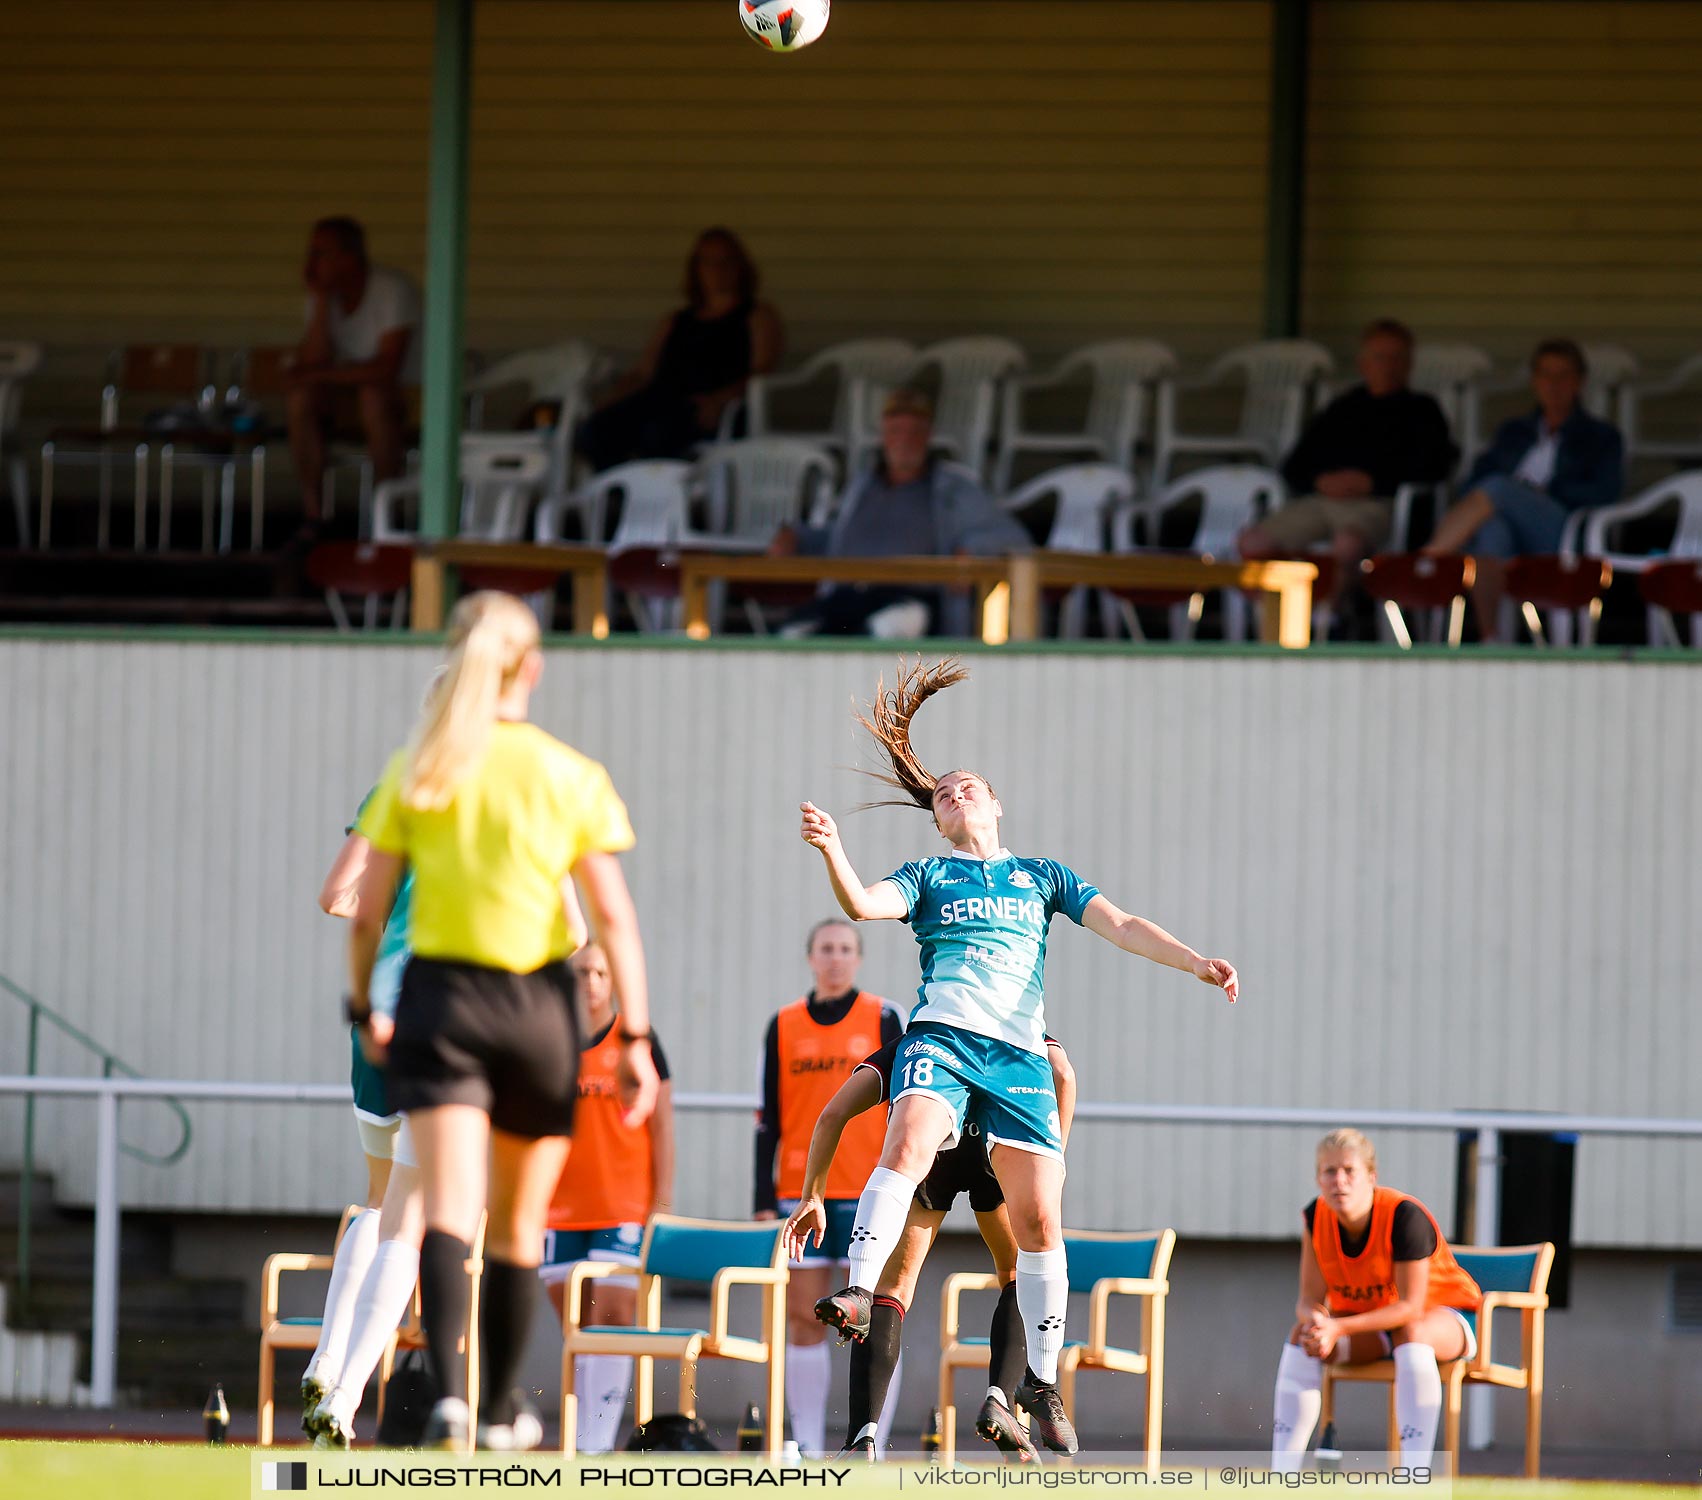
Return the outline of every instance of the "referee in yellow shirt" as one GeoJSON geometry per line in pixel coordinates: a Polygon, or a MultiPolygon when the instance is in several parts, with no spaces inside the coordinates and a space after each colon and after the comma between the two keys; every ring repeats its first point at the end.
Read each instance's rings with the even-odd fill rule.
{"type": "Polygon", "coordinates": [[[468,1435],[465,1368],[455,1349],[468,1320],[469,1286],[464,1267],[488,1193],[481,1323],[484,1413],[476,1438],[480,1448],[534,1447],[542,1433],[534,1414],[518,1409],[513,1389],[532,1313],[547,1207],[567,1156],[573,1119],[578,1054],[566,903],[575,879],[621,1003],[619,1077],[627,1124],[643,1122],[656,1099],[644,962],[637,919],[616,855],[634,843],[628,816],[604,768],[525,721],[543,665],[533,614],[513,596],[483,591],[465,598],[453,612],[447,668],[410,743],[392,758],[357,825],[372,847],[351,932],[349,1013],[370,1056],[387,1061],[391,1107],[407,1113],[422,1176],[426,1230],[420,1254],[421,1314],[442,1394],[427,1425],[426,1446],[465,1448],[468,1435]],[[394,1023],[371,1010],[369,988],[376,949],[404,864],[414,871],[411,948],[394,1023]]]}

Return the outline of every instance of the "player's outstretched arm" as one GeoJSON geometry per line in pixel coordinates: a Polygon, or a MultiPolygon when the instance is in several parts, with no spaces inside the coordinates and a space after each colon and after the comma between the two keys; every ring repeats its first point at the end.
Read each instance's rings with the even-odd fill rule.
{"type": "Polygon", "coordinates": [[[1083,915],[1083,925],[1124,951],[1170,967],[1190,972],[1203,982],[1222,988],[1231,1004],[1238,998],[1238,977],[1233,966],[1225,960],[1205,958],[1155,924],[1119,909],[1102,895],[1095,895],[1083,915]]]}
{"type": "Polygon", "coordinates": [[[873,886],[864,886],[844,851],[834,818],[806,800],[801,806],[801,838],[822,853],[835,897],[844,912],[855,921],[904,918],[908,908],[903,896],[889,881],[882,881],[873,886]]]}

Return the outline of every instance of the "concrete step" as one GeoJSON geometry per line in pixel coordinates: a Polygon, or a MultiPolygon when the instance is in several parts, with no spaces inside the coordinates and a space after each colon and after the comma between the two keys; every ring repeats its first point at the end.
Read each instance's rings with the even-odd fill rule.
{"type": "MultiPolygon", "coordinates": [[[[208,1281],[166,1276],[120,1276],[120,1336],[187,1329],[226,1329],[242,1325],[245,1287],[235,1280],[208,1281]]],[[[89,1280],[52,1278],[34,1281],[29,1305],[12,1310],[14,1327],[60,1330],[86,1335],[91,1328],[92,1290],[89,1280]]]]}

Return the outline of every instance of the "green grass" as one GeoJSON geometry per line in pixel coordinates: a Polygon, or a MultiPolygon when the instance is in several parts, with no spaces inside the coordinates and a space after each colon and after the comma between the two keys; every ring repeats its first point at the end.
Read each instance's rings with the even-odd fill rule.
{"type": "MultiPolygon", "coordinates": [[[[190,1444],[0,1441],[0,1495],[7,1500],[110,1500],[114,1497],[144,1497],[148,1500],[244,1500],[261,1492],[256,1450],[239,1447],[212,1449],[190,1444]]],[[[1454,1485],[1454,1500],[1658,1500],[1681,1495],[1681,1487],[1608,1482],[1467,1478],[1454,1485]]],[[[898,1493],[899,1465],[858,1468],[837,1494],[898,1493]]],[[[440,1465],[445,1456],[359,1453],[352,1457],[366,1465],[379,1460],[393,1466],[440,1465]]],[[[290,1460],[308,1456],[299,1447],[268,1450],[267,1459],[290,1460]]],[[[561,1486],[526,1492],[560,1495],[585,1492],[566,1479],[561,1486]]],[[[500,1486],[462,1486],[455,1493],[500,1493],[500,1486]]],[[[501,1467],[497,1454],[475,1461],[474,1466],[501,1467]]],[[[338,1455],[319,1455],[327,1465],[343,1462],[338,1455]]],[[[1241,1493],[1277,1496],[1276,1489],[1241,1493]]],[[[1051,1493],[1036,1487],[1029,1493],[1051,1493]]]]}

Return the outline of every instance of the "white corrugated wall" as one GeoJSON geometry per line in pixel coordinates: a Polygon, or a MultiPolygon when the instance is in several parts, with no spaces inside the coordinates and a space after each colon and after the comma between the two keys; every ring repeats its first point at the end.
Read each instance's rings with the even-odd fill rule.
{"type": "MultiPolygon", "coordinates": [[[[917,743],[930,764],[979,767],[1004,797],[1010,846],[1066,859],[1121,903],[1241,966],[1246,1000],[1232,1011],[1193,980],[1131,960],[1067,925],[1053,929],[1051,1022],[1075,1056],[1083,1099],[1230,1104],[1528,1108],[1647,1115],[1696,1114],[1702,1037],[1689,990],[1702,961],[1695,868],[1702,674],[1675,664],[1037,653],[975,654],[972,677],[922,716],[917,743]]],[[[344,934],[314,903],[344,823],[408,721],[433,653],[410,645],[113,642],[0,638],[0,968],[146,1072],[170,1077],[336,1081],[346,1075],[346,1040],[335,1021],[344,934]]],[[[806,796],[842,812],[869,794],[849,707],[890,660],[870,652],[616,646],[552,651],[537,718],[612,766],[641,838],[629,864],[651,955],[657,1021],[685,1090],[749,1091],[766,1014],[809,982],[799,949],[808,924],[833,908],[817,859],[795,836],[795,805],[806,796]]],[[[1168,1221],[1197,1234],[1286,1234],[1308,1190],[1310,1131],[1093,1126],[1073,1142],[1069,1218],[1084,1225],[1168,1221]]],[[[212,1209],[321,1208],[355,1185],[354,1139],[342,1110],[197,1106],[193,1154],[172,1170],[125,1163],[126,1197],[138,1203],[212,1209]]],[[[1586,1243],[1680,1245],[1702,1235],[1702,1147],[1590,1141],[1581,1150],[1577,1230],[1586,1243]]],[[[738,1213],[749,1201],[749,1128],[741,1118],[684,1130],[679,1201],[688,1211],[738,1213]]],[[[850,851],[870,879],[935,845],[922,815],[883,809],[845,819],[850,851]]],[[[1450,1210],[1451,1142],[1402,1132],[1383,1141],[1384,1176],[1450,1210]]],[[[45,1152],[73,1197],[92,1191],[92,1115],[84,1105],[43,1107],[45,1152]]],[[[907,930],[871,927],[865,984],[905,999],[917,973],[907,930]]],[[[0,1104],[0,1152],[16,1153],[19,1106],[0,1104]]],[[[132,1110],[132,1129],[149,1141],[170,1135],[156,1111],[132,1110]]],[[[22,1026],[0,1006],[0,1042],[13,1057],[22,1026]]]]}

